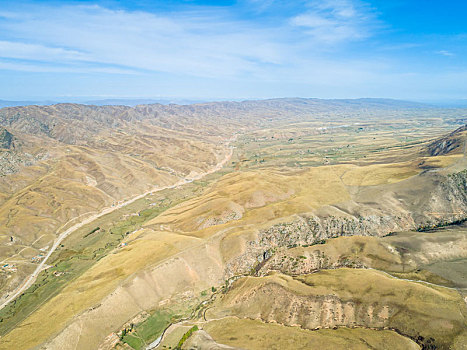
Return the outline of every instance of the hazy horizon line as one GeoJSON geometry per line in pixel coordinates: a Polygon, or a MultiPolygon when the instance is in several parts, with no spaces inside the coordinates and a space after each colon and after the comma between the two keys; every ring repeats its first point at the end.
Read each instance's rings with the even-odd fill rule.
{"type": "Polygon", "coordinates": [[[0,98],[0,108],[34,105],[51,105],[69,103],[88,105],[120,105],[133,106],[143,104],[160,104],[164,105],[171,104],[187,105],[191,104],[217,102],[265,101],[266,100],[289,99],[305,99],[328,100],[389,100],[424,104],[435,107],[467,108],[467,98],[463,99],[405,99],[390,97],[313,97],[293,96],[271,97],[259,97],[231,98],[227,97],[223,98],[181,97],[166,96],[150,97],[130,97],[124,96],[120,97],[112,96],[107,97],[101,96],[71,96],[69,97],[31,98],[18,99],[0,98]]]}

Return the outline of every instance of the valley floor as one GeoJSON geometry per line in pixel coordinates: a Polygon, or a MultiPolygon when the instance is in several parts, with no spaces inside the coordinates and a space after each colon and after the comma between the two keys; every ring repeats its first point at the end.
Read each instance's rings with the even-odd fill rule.
{"type": "Polygon", "coordinates": [[[465,130],[443,136],[449,127],[438,119],[414,120],[403,123],[392,121],[385,123],[359,120],[351,123],[288,123],[268,128],[261,127],[239,135],[217,165],[170,185],[162,186],[111,207],[72,226],[57,237],[27,282],[4,302],[0,315],[0,349],[143,349],[151,345],[156,349],[309,348],[338,349],[462,349],[467,342],[467,276],[466,271],[467,247],[467,175],[464,149],[446,147],[466,140],[465,130]]]}

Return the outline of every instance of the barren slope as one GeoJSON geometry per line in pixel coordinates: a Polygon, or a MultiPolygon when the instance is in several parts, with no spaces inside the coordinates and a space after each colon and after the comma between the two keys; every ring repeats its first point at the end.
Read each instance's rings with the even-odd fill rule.
{"type": "MultiPolygon", "coordinates": [[[[0,348],[27,348],[44,346],[51,349],[96,348],[136,318],[153,313],[176,301],[190,305],[214,295],[216,289],[238,275],[263,274],[275,269],[290,274],[308,273],[318,269],[347,266],[374,267],[395,273],[411,273],[422,267],[424,279],[447,285],[456,282],[435,272],[439,265],[429,270],[427,266],[456,258],[465,258],[465,236],[457,233],[430,240],[411,232],[416,249],[408,245],[411,239],[395,236],[379,239],[371,237],[340,238],[321,248],[314,244],[333,237],[358,235],[381,237],[395,231],[423,230],[465,219],[467,206],[465,160],[459,146],[447,155],[429,156],[422,150],[430,142],[424,129],[417,141],[388,139],[391,122],[375,131],[377,122],[365,129],[359,126],[316,133],[316,119],[310,129],[303,128],[302,134],[317,142],[317,152],[327,152],[326,138],[333,137],[336,157],[324,164],[289,164],[293,152],[301,158],[310,145],[287,135],[276,141],[278,126],[306,116],[310,104],[321,113],[312,100],[302,106],[295,101],[270,101],[261,106],[255,102],[190,106],[139,106],[133,109],[114,106],[115,120],[98,109],[88,111],[102,125],[107,125],[107,133],[97,133],[103,142],[101,147],[91,139],[83,146],[66,134],[48,136],[61,161],[70,165],[49,170],[47,163],[36,163],[38,180],[31,185],[24,179],[25,198],[30,202],[17,202],[11,220],[18,220],[14,227],[41,212],[32,237],[37,240],[41,227],[47,227],[49,235],[35,247],[31,240],[24,244],[23,259],[31,244],[36,249],[53,240],[54,227],[88,210],[95,210],[120,198],[145,191],[152,184],[167,184],[206,170],[225,155],[226,149],[221,141],[235,132],[239,120],[255,130],[251,135],[244,125],[231,166],[225,172],[194,184],[196,194],[138,222],[140,229],[123,234],[118,247],[107,250],[98,246],[98,239],[111,240],[112,228],[99,229],[95,235],[91,231],[66,240],[64,249],[54,258],[58,265],[65,261],[72,274],[74,264],[82,257],[89,259],[87,244],[104,253],[81,270],[55,293],[19,318],[18,323],[1,338],[0,348]],[[40,205],[57,187],[66,188],[72,184],[81,187],[57,197],[57,208],[53,210],[53,199],[42,210],[40,205]],[[349,156],[352,141],[363,146],[352,161],[349,156]],[[123,131],[116,132],[108,125],[125,122],[123,131]],[[149,176],[144,170],[152,161],[165,167],[150,167],[149,176]],[[373,148],[374,138],[389,147],[373,148]],[[396,157],[402,147],[406,150],[404,157],[396,157]],[[264,117],[268,110],[274,113],[270,120],[264,117]],[[67,214],[65,203],[76,210],[67,214]],[[434,249],[441,253],[430,256],[427,252],[434,249]],[[262,138],[255,136],[259,129],[264,131],[262,138]],[[240,119],[233,118],[241,111],[245,113],[240,119]],[[201,121],[205,127],[202,132],[197,124],[201,121]],[[288,153],[275,153],[282,148],[288,153]]],[[[289,280],[277,294],[285,302],[298,297],[297,307],[303,303],[302,296],[309,296],[318,310],[325,310],[323,299],[338,306],[327,314],[311,316],[301,309],[290,318],[292,324],[314,324],[311,328],[334,325],[397,328],[413,339],[422,334],[424,341],[431,338],[443,347],[459,335],[465,323],[465,306],[458,291],[395,279],[383,273],[367,270],[338,270],[334,279],[323,273],[315,282],[313,275],[297,278],[271,276],[251,279],[260,281],[276,278],[274,286],[289,280]],[[366,289],[365,285],[338,284],[341,277],[346,281],[359,279],[370,285],[379,285],[413,295],[414,307],[398,302],[405,294],[377,301],[381,290],[375,289],[372,299],[355,301],[366,289]],[[427,318],[439,317],[430,324],[418,303],[419,298],[429,300],[427,318]],[[412,317],[425,327],[421,330],[410,323],[412,317]],[[343,307],[363,302],[362,308],[343,307]],[[402,314],[400,319],[384,315],[402,314]],[[441,303],[447,304],[443,310],[436,307],[441,303]],[[335,284],[335,291],[325,286],[335,284]]],[[[73,127],[88,117],[74,113],[61,119],[73,127]]],[[[250,311],[258,312],[267,301],[252,298],[250,311]]],[[[5,239],[5,255],[15,254],[17,248],[5,239]]],[[[409,346],[412,342],[389,332],[386,336],[409,346]]],[[[367,333],[365,340],[378,342],[382,333],[367,333]]],[[[285,322],[286,316],[275,309],[266,311],[285,322]]],[[[52,110],[37,118],[43,122],[57,111],[52,110]]],[[[356,109],[341,110],[337,103],[336,109],[343,113],[356,113],[356,109]]],[[[351,332],[344,336],[349,341],[359,332],[351,332]]],[[[446,126],[440,122],[434,129],[437,133],[446,126]]],[[[231,307],[218,304],[221,313],[231,307]]],[[[64,106],[66,111],[75,111],[76,106],[64,106]]],[[[63,271],[54,267],[58,280],[63,271]]],[[[235,309],[234,315],[250,316],[235,309]]],[[[28,167],[15,175],[27,174],[28,167]]],[[[426,122],[415,120],[424,127],[426,122]]],[[[275,292],[267,300],[276,298],[275,292]]]]}

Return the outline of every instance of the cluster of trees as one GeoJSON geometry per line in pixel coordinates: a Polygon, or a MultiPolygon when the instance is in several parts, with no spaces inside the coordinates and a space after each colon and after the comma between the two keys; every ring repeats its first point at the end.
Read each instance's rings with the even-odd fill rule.
{"type": "Polygon", "coordinates": [[[187,332],[183,335],[178,344],[175,350],[181,350],[182,347],[184,343],[192,334],[194,332],[198,330],[198,326],[196,325],[195,325],[187,332]]]}
{"type": "Polygon", "coordinates": [[[134,325],[132,322],[129,327],[125,327],[122,331],[120,335],[120,340],[123,340],[124,337],[132,331],[133,331],[134,327],[134,325]]]}

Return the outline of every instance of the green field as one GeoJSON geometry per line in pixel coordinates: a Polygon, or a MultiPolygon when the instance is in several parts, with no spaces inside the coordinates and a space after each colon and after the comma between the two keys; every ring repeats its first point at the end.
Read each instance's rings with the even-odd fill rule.
{"type": "Polygon", "coordinates": [[[64,287],[91,268],[95,263],[115,250],[126,239],[130,237],[146,222],[156,217],[165,211],[181,202],[198,195],[203,191],[206,185],[221,174],[217,173],[205,179],[185,185],[177,190],[165,190],[145,197],[125,207],[108,214],[81,228],[65,240],[59,248],[53,253],[48,261],[49,268],[40,273],[35,283],[19,297],[0,311],[0,335],[4,335],[16,327],[19,323],[49,300],[60,293],[64,287]]]}

